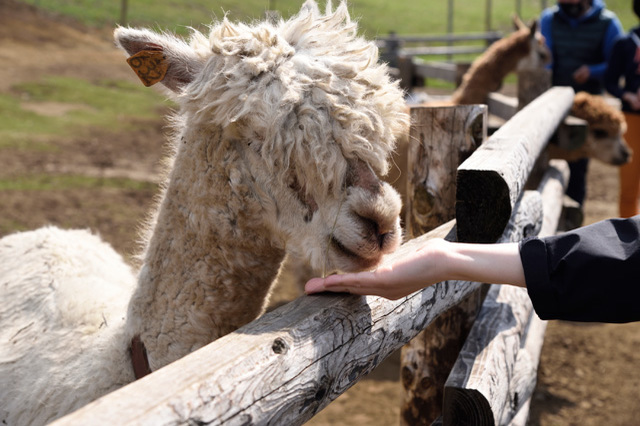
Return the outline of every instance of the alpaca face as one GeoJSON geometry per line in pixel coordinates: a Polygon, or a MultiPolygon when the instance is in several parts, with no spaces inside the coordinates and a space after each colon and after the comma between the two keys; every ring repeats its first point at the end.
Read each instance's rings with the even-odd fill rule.
{"type": "Polygon", "coordinates": [[[616,108],[608,104],[601,96],[591,95],[585,92],[580,92],[576,94],[571,112],[576,117],[586,120],[588,124],[588,133],[585,143],[578,151],[581,157],[595,158],[608,164],[617,165],[626,164],[631,158],[631,150],[623,138],[626,128],[626,122],[622,113],[616,108]]]}
{"type": "Polygon", "coordinates": [[[622,129],[612,134],[605,129],[597,128],[593,128],[590,126],[584,148],[584,156],[590,158],[595,158],[605,163],[613,165],[621,165],[625,164],[631,160],[631,150],[623,138],[623,133],[622,129]]]}
{"type": "Polygon", "coordinates": [[[518,30],[528,34],[528,54],[518,62],[518,69],[541,69],[551,62],[551,53],[546,43],[544,36],[537,29],[537,21],[533,21],[529,27],[524,26],[521,22],[517,25],[522,27],[518,30]]]}
{"type": "MultiPolygon", "coordinates": [[[[357,27],[351,22],[345,4],[321,16],[314,2],[307,2],[298,15],[275,26],[267,22],[254,25],[233,24],[226,20],[212,28],[209,38],[194,32],[189,44],[172,36],[155,34],[149,31],[120,28],[115,31],[116,44],[132,56],[129,61],[143,71],[143,82],[161,82],[179,103],[178,130],[182,137],[188,134],[221,133],[230,153],[217,158],[235,158],[235,164],[207,164],[206,168],[235,168],[242,185],[250,189],[252,202],[257,200],[262,210],[256,221],[270,233],[273,244],[309,262],[314,269],[323,272],[358,270],[375,266],[385,254],[396,249],[401,239],[399,223],[400,199],[395,190],[378,178],[389,169],[388,158],[395,146],[396,137],[407,130],[408,122],[401,90],[389,78],[386,66],[378,63],[375,45],[357,37],[357,27]]],[[[237,187],[236,177],[228,180],[237,187]]]]}

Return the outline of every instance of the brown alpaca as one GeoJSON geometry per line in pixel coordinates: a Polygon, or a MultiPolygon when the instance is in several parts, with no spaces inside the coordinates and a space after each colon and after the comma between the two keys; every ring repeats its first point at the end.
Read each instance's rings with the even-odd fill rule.
{"type": "Polygon", "coordinates": [[[505,77],[519,67],[539,68],[545,65],[550,59],[550,53],[541,34],[537,30],[537,21],[533,21],[529,27],[519,24],[517,19],[518,30],[510,35],[495,42],[480,56],[473,62],[469,70],[464,74],[461,85],[455,90],[451,97],[451,103],[455,105],[478,104],[486,103],[487,96],[491,92],[499,90],[505,77]]]}

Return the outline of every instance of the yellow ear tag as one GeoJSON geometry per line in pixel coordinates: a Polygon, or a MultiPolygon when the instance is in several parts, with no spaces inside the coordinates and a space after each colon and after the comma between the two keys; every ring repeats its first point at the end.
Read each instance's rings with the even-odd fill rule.
{"type": "Polygon", "coordinates": [[[137,75],[145,86],[148,87],[163,80],[168,70],[168,64],[166,60],[166,57],[162,50],[143,50],[128,58],[127,62],[137,75]]]}

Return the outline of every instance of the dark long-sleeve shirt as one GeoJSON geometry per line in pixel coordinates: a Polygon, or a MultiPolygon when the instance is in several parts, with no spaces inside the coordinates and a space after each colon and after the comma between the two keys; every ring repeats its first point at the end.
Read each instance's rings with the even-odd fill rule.
{"type": "MultiPolygon", "coordinates": [[[[640,46],[637,45],[632,35],[635,34],[640,43],[640,27],[635,27],[624,37],[618,39],[613,48],[611,57],[604,78],[605,87],[608,92],[621,100],[624,92],[629,92],[636,93],[640,87],[640,46]],[[624,76],[624,86],[620,86],[620,78],[624,76]]],[[[640,113],[640,111],[633,111],[627,102],[622,100],[622,110],[628,112],[640,113]]]]}
{"type": "Polygon", "coordinates": [[[627,219],[611,219],[551,237],[527,239],[520,243],[520,254],[524,269],[526,285],[536,313],[543,319],[558,319],[578,321],[610,322],[615,323],[640,321],[640,215],[627,219]]]}

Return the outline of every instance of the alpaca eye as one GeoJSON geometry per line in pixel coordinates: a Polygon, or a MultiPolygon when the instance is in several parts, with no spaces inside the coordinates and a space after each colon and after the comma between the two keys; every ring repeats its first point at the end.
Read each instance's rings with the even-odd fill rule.
{"type": "Polygon", "coordinates": [[[593,132],[594,136],[599,139],[606,138],[608,135],[606,131],[599,129],[594,129],[593,132]]]}

